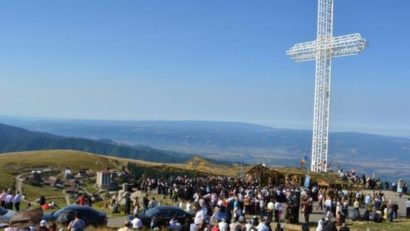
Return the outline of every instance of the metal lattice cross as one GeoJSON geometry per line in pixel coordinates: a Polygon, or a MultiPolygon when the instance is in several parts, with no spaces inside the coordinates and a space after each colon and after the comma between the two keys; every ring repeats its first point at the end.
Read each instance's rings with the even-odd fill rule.
{"type": "Polygon", "coordinates": [[[333,37],[333,0],[318,0],[317,38],[313,41],[295,44],[286,53],[296,62],[316,60],[315,92],[314,101],[314,112],[313,131],[312,148],[311,171],[318,172],[327,172],[328,166],[327,158],[328,148],[329,109],[330,101],[331,63],[332,58],[358,54],[367,46],[367,42],[363,39],[359,33],[333,37]]]}

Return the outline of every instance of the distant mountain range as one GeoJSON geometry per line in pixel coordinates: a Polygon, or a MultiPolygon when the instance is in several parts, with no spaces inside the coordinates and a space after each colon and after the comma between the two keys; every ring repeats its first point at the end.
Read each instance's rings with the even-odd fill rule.
{"type": "Polygon", "coordinates": [[[40,150],[65,149],[84,151],[98,154],[150,161],[157,162],[178,163],[187,161],[192,158],[192,156],[175,152],[165,151],[143,146],[129,146],[117,144],[112,141],[106,140],[101,141],[81,138],[69,138],[41,132],[35,132],[11,126],[0,124],[0,153],[40,150]]]}
{"type": "MultiPolygon", "coordinates": [[[[298,166],[301,158],[306,155],[310,157],[311,141],[311,131],[307,130],[285,129],[278,129],[270,127],[244,123],[224,122],[189,121],[105,121],[83,120],[37,120],[10,118],[4,118],[0,117],[0,121],[17,126],[32,130],[46,132],[71,137],[80,137],[97,140],[105,139],[130,145],[144,145],[179,153],[193,154],[219,160],[227,160],[232,162],[263,163],[275,166],[298,166]]],[[[344,168],[355,168],[364,172],[376,172],[376,174],[384,176],[410,178],[410,139],[351,132],[330,133],[329,154],[329,161],[334,169],[340,166],[344,168]]]]}

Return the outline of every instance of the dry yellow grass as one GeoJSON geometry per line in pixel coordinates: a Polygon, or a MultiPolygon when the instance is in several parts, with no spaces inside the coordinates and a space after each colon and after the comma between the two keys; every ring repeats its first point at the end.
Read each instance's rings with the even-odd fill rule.
{"type": "MultiPolygon", "coordinates": [[[[116,168],[117,166],[114,160],[84,152],[65,150],[51,150],[49,151],[39,151],[12,153],[0,154],[0,187],[5,188],[12,188],[15,183],[15,176],[22,173],[28,172],[34,169],[50,168],[55,169],[62,170],[66,167],[69,167],[75,171],[82,169],[90,169],[95,171],[107,168],[116,168]]],[[[33,187],[25,186],[29,194],[33,192],[33,187]]]]}
{"type": "Polygon", "coordinates": [[[97,170],[108,167],[112,168],[116,167],[113,161],[107,158],[89,153],[71,150],[49,150],[47,151],[34,151],[30,152],[8,153],[0,155],[0,166],[7,172],[20,172],[28,169],[37,168],[48,168],[50,167],[58,169],[63,169],[68,166],[74,170],[87,169],[97,170]]]}

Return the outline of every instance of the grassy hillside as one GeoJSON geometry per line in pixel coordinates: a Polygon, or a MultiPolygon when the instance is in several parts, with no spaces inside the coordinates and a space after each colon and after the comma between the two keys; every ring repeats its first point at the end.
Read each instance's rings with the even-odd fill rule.
{"type": "Polygon", "coordinates": [[[35,132],[11,126],[0,124],[0,153],[15,152],[41,150],[53,150],[58,149],[71,150],[75,150],[87,152],[96,153],[103,155],[110,155],[114,156],[152,161],[177,163],[180,162],[184,162],[191,158],[190,155],[156,149],[146,146],[131,146],[118,144],[108,140],[100,140],[100,141],[88,139],[68,137],[58,136],[41,132],[35,132]]]}
{"type": "Polygon", "coordinates": [[[18,166],[20,168],[33,168],[47,166],[52,166],[58,169],[63,169],[68,166],[74,170],[84,169],[85,168],[95,170],[108,167],[115,167],[112,160],[108,158],[85,152],[70,150],[48,150],[44,151],[35,151],[15,153],[9,153],[0,155],[0,165],[7,165],[7,169],[11,169],[15,166],[18,166]]]}
{"type": "Polygon", "coordinates": [[[75,171],[81,169],[86,169],[99,170],[107,168],[116,168],[115,160],[84,152],[68,150],[50,150],[48,151],[37,151],[14,153],[0,154],[0,187],[9,187],[13,186],[15,176],[19,174],[31,171],[32,169],[43,168],[53,168],[62,170],[66,167],[70,167],[75,171]]]}
{"type": "MultiPolygon", "coordinates": [[[[15,184],[15,176],[20,174],[29,172],[34,169],[50,168],[59,170],[63,170],[67,167],[71,168],[74,172],[81,169],[90,169],[95,171],[109,168],[118,169],[127,163],[133,163],[139,166],[151,168],[167,168],[179,170],[195,170],[199,172],[216,175],[224,175],[235,176],[239,173],[239,168],[216,164],[196,157],[184,163],[178,164],[172,163],[166,164],[133,159],[119,158],[108,156],[103,156],[80,151],[68,150],[46,150],[44,151],[34,151],[26,152],[6,153],[0,155],[0,184],[0,188],[12,188],[15,184]]],[[[24,185],[22,189],[26,189],[26,196],[30,197],[38,194],[37,187],[32,187],[28,185],[24,185]]]]}

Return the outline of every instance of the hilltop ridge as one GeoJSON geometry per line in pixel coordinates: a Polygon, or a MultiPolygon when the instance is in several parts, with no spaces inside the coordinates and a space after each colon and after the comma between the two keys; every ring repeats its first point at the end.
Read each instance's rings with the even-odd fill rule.
{"type": "Polygon", "coordinates": [[[42,132],[31,131],[24,129],[3,124],[0,124],[0,153],[28,151],[61,149],[82,151],[105,155],[152,161],[161,162],[168,162],[173,163],[184,162],[190,159],[190,155],[156,149],[146,146],[133,146],[120,144],[112,142],[94,140],[74,137],[65,137],[42,132]]]}
{"type": "MultiPolygon", "coordinates": [[[[193,153],[202,157],[220,161],[236,162],[254,164],[262,162],[272,166],[299,166],[300,161],[305,155],[310,156],[312,132],[308,130],[284,129],[273,128],[266,126],[232,122],[192,121],[122,121],[80,120],[28,120],[7,118],[8,123],[23,127],[28,129],[72,137],[79,137],[91,139],[110,144],[116,142],[138,147],[144,145],[181,154],[186,153],[189,157],[179,162],[184,162],[191,158],[193,153]]],[[[398,178],[410,179],[410,139],[354,132],[336,132],[330,133],[329,144],[329,163],[334,170],[340,167],[347,169],[354,168],[366,173],[377,175],[394,180],[398,178]]]]}

